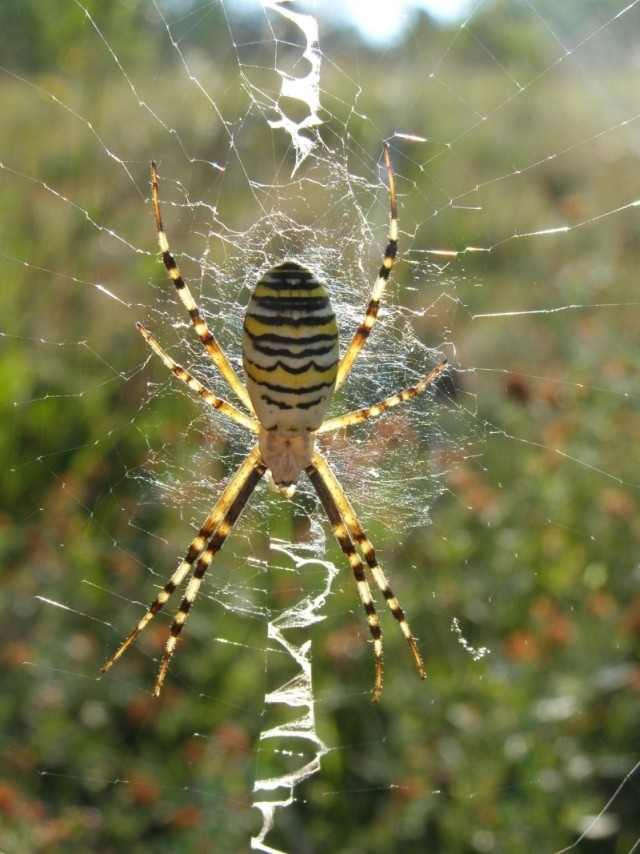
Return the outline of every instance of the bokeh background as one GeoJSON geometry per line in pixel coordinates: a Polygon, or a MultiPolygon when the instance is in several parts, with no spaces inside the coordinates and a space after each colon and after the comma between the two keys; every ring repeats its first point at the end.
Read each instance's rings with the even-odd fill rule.
{"type": "MultiPolygon", "coordinates": [[[[403,491],[375,440],[363,448],[369,471],[390,485],[385,514],[367,506],[366,523],[427,658],[428,681],[420,684],[396,629],[383,614],[387,652],[383,701],[370,705],[372,661],[361,610],[347,569],[329,541],[326,553],[343,571],[312,638],[318,733],[329,748],[318,773],[295,790],[296,803],[279,813],[269,844],[290,852],[631,852],[640,837],[639,690],[640,571],[638,565],[638,349],[640,5],[617,2],[503,2],[479,3],[468,19],[443,25],[417,12],[392,40],[370,43],[327,5],[319,5],[326,144],[353,157],[348,168],[376,190],[359,210],[378,224],[362,238],[374,270],[385,228],[384,174],[377,167],[383,137],[391,141],[400,199],[404,246],[390,300],[405,304],[417,339],[452,358],[451,380],[431,400],[438,422],[416,440],[440,478],[417,492],[403,491]],[[431,524],[407,526],[407,501],[430,513],[431,524]],[[455,619],[468,646],[491,654],[475,658],[451,629],[455,619]]],[[[172,241],[203,300],[213,285],[198,267],[221,198],[227,222],[247,230],[260,215],[256,188],[241,180],[222,197],[218,164],[259,163],[266,183],[289,173],[294,160],[284,137],[259,122],[249,86],[276,92],[275,46],[300,39],[255,5],[132,2],[48,4],[19,0],[0,8],[1,318],[0,538],[2,577],[0,820],[2,851],[242,852],[260,826],[251,791],[272,760],[258,742],[269,718],[263,699],[270,674],[264,621],[235,618],[215,591],[199,603],[159,701],[149,694],[168,622],[159,621],[108,677],[98,679],[101,666],[172,568],[214,495],[189,479],[205,464],[223,477],[232,455],[210,419],[151,364],[132,322],[154,315],[165,335],[172,333],[169,286],[158,259],[148,198],[148,161],[156,156],[168,178],[172,241]],[[149,395],[149,381],[167,388],[149,395]]],[[[247,518],[216,567],[224,583],[246,591],[271,559],[269,540],[305,537],[304,501],[292,514],[276,500],[247,518]]],[[[232,340],[241,305],[235,298],[216,331],[232,340]]],[[[287,603],[287,581],[275,574],[273,595],[287,603]]],[[[416,444],[393,450],[413,464],[416,444]]]]}

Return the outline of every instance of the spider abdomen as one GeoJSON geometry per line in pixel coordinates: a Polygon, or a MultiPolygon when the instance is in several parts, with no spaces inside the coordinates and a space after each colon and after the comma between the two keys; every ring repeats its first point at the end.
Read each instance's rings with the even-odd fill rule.
{"type": "Polygon", "coordinates": [[[243,341],[243,362],[249,395],[262,428],[290,437],[300,436],[317,430],[323,421],[333,395],[339,359],[338,331],[336,319],[325,287],[311,272],[295,262],[287,261],[268,271],[258,283],[252,295],[245,315],[243,341]]]}

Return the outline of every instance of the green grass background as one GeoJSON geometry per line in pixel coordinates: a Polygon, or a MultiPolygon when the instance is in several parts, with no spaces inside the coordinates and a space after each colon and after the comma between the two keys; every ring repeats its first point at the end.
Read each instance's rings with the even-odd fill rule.
{"type": "MultiPolygon", "coordinates": [[[[370,512],[368,526],[427,658],[428,681],[420,685],[394,625],[383,615],[387,653],[383,702],[370,706],[372,663],[359,604],[346,567],[325,609],[327,619],[311,629],[319,734],[331,748],[319,772],[296,790],[297,803],[279,815],[269,844],[293,852],[553,852],[573,844],[572,851],[627,854],[639,838],[640,777],[631,773],[639,753],[638,384],[638,293],[640,168],[637,44],[640,8],[615,2],[519,3],[483,4],[464,28],[440,29],[417,17],[401,43],[369,48],[329,14],[321,29],[327,142],[349,133],[348,151],[362,153],[367,180],[374,180],[380,141],[397,131],[427,136],[423,146],[392,139],[407,252],[398,265],[396,299],[428,312],[414,327],[426,344],[455,343],[457,397],[435,399],[451,441],[442,453],[443,493],[431,509],[432,524],[412,529],[370,512]],[[410,264],[428,250],[492,249],[433,259],[447,268],[417,288],[410,264]],[[455,617],[469,643],[492,653],[475,662],[450,631],[455,617]],[[588,839],[578,839],[601,810],[602,818],[588,839]]],[[[1,320],[0,540],[2,576],[0,847],[2,851],[242,852],[260,824],[251,806],[253,781],[279,762],[257,740],[270,721],[262,697],[277,679],[265,664],[265,627],[258,619],[238,619],[206,598],[199,602],[159,702],[149,693],[167,622],[152,630],[107,679],[97,680],[99,668],[149,599],[191,537],[191,523],[215,496],[150,497],[138,475],[189,473],[207,428],[187,430],[200,410],[178,393],[147,398],[146,381],[162,382],[133,326],[169,288],[155,251],[148,197],[148,160],[154,155],[193,199],[214,198],[219,177],[207,162],[223,162],[230,143],[206,97],[189,81],[152,3],[88,4],[99,33],[77,3],[44,4],[21,0],[0,11],[1,185],[1,320]],[[166,472],[157,456],[170,447],[173,469],[166,472]],[[120,302],[103,296],[96,282],[118,295],[120,302]]],[[[198,79],[237,132],[242,158],[262,163],[267,184],[277,158],[291,158],[277,134],[250,137],[239,67],[266,91],[278,83],[259,74],[274,63],[262,12],[229,28],[218,7],[205,4],[193,13],[171,12],[176,43],[198,70],[198,79]]],[[[268,536],[293,537],[292,519],[274,499],[268,523],[250,540],[250,518],[220,559],[218,573],[240,573],[251,553],[264,557],[268,536]]],[[[198,258],[210,211],[171,208],[173,246],[198,258]]],[[[242,182],[226,198],[226,220],[246,230],[259,213],[242,182]]],[[[286,580],[274,575],[274,599],[286,600],[286,580]]]]}

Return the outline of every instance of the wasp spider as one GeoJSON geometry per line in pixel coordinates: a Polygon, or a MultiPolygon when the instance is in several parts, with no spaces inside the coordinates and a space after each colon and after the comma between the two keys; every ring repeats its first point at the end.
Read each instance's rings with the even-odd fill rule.
{"type": "Polygon", "coordinates": [[[178,566],[140,621],[104,666],[103,673],[111,668],[191,572],[179,609],[175,615],[154,686],[154,695],[159,694],[179,636],[203,579],[261,478],[269,471],[274,484],[290,498],[302,471],[309,477],[326,512],[334,534],[353,572],[373,641],[375,660],[374,702],[379,699],[382,685],[382,648],[381,629],[364,568],[365,562],[408,642],[420,677],[425,678],[423,661],[402,610],[379,565],[373,547],[325,457],[315,447],[316,435],[348,427],[370,419],[426,390],[445,369],[445,359],[416,385],[368,407],[324,420],[335,391],[343,384],[375,324],[379,304],[396,256],[398,231],[396,195],[389,150],[385,143],[384,154],[390,194],[390,231],[389,240],[365,315],[341,358],[339,354],[337,322],[325,287],[308,269],[289,259],[264,274],[254,290],[245,315],[242,350],[246,387],[241,381],[201,315],[171,253],[161,217],[156,163],[151,165],[153,209],[163,261],[206,351],[246,411],[213,394],[166,353],[148,330],[138,323],[138,330],[166,367],[208,404],[256,435],[257,441],[231,479],[178,566]]]}

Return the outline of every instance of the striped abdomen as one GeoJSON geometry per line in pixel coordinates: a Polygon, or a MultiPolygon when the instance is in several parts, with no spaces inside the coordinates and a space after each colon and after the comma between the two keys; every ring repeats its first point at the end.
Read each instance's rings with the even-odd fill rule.
{"type": "Polygon", "coordinates": [[[295,262],[285,262],[266,273],[255,288],[245,314],[243,344],[243,359],[248,392],[260,423],[266,430],[292,437],[315,431],[323,421],[334,391],[339,357],[337,323],[324,285],[309,271],[295,262]]]}

